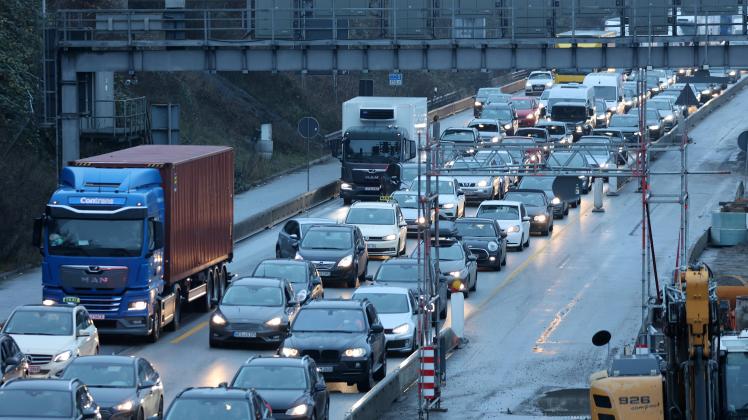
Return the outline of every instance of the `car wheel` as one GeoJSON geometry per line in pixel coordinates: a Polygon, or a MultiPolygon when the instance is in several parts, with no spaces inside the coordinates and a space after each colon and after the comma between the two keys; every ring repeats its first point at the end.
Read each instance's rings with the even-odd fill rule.
{"type": "Polygon", "coordinates": [[[158,408],[157,417],[159,420],[163,419],[164,411],[164,406],[163,397],[161,397],[159,401],[158,408]]]}
{"type": "Polygon", "coordinates": [[[363,271],[358,276],[359,283],[360,282],[365,282],[367,273],[368,273],[368,259],[365,264],[365,267],[363,271]]]}
{"type": "Polygon", "coordinates": [[[494,271],[501,271],[501,268],[503,264],[503,257],[492,267],[494,271]]]}
{"type": "Polygon", "coordinates": [[[565,216],[569,214],[569,208],[568,206],[564,209],[562,219],[564,215],[565,216]]]}
{"type": "Polygon", "coordinates": [[[358,287],[359,279],[358,271],[358,267],[356,266],[355,266],[353,271],[351,274],[351,278],[347,280],[346,285],[349,288],[354,288],[358,287]]]}
{"type": "Polygon", "coordinates": [[[206,291],[205,295],[195,301],[196,307],[199,312],[205,313],[209,312],[212,308],[213,304],[213,295],[212,297],[213,289],[213,276],[207,273],[205,283],[206,287],[206,291]]]}
{"type": "Polygon", "coordinates": [[[501,265],[505,266],[507,263],[507,259],[506,252],[503,253],[503,258],[501,264],[501,265]]]}
{"type": "Polygon", "coordinates": [[[352,204],[352,200],[353,199],[349,198],[344,197],[343,199],[344,205],[350,205],[352,204]]]}
{"type": "Polygon", "coordinates": [[[212,348],[217,348],[221,347],[220,342],[211,338],[209,338],[209,347],[212,348]]]}
{"type": "Polygon", "coordinates": [[[151,332],[148,336],[148,341],[152,343],[156,343],[160,338],[161,328],[161,324],[160,320],[161,318],[161,314],[160,305],[157,305],[152,320],[152,327],[151,332]]]}
{"type": "Polygon", "coordinates": [[[476,291],[477,289],[478,279],[478,275],[476,270],[476,273],[474,277],[474,282],[472,287],[470,287],[470,291],[476,291]]]}
{"type": "Polygon", "coordinates": [[[383,353],[382,356],[381,366],[379,370],[378,370],[374,373],[373,378],[378,381],[384,379],[386,375],[387,371],[387,360],[386,353],[383,353]]]}
{"type": "Polygon", "coordinates": [[[529,233],[526,241],[524,244],[524,247],[527,248],[530,246],[530,241],[531,239],[529,233]]]}
{"type": "Polygon", "coordinates": [[[359,392],[368,392],[372,388],[374,384],[374,380],[372,375],[373,361],[372,361],[371,365],[367,373],[365,378],[361,381],[357,382],[357,388],[359,392]]]}
{"type": "Polygon", "coordinates": [[[416,333],[414,332],[412,339],[411,348],[410,346],[409,354],[410,354],[414,353],[417,349],[418,348],[417,337],[416,333]]]}

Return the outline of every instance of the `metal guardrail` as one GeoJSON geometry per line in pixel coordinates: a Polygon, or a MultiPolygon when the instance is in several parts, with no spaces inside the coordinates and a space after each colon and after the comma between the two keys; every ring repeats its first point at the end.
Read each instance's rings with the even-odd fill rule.
{"type": "Polygon", "coordinates": [[[147,130],[147,102],[145,97],[132,98],[109,100],[96,100],[93,102],[91,112],[82,114],[80,120],[80,129],[84,132],[95,132],[99,134],[110,134],[113,136],[128,136],[144,134],[147,130]]]}
{"type": "Polygon", "coordinates": [[[85,41],[124,41],[128,43],[159,40],[238,41],[270,40],[313,41],[329,40],[338,41],[419,39],[460,41],[466,39],[501,39],[512,40],[532,38],[547,39],[554,43],[599,42],[601,36],[634,42],[652,42],[651,36],[678,36],[696,41],[708,40],[715,37],[737,39],[748,34],[746,10],[736,3],[726,5],[707,0],[631,0],[624,2],[613,0],[571,0],[530,4],[524,0],[511,0],[503,2],[477,0],[472,7],[458,7],[455,1],[442,3],[445,7],[418,7],[393,1],[385,3],[387,7],[370,7],[370,2],[358,2],[362,7],[326,7],[305,2],[299,7],[281,7],[272,2],[263,2],[270,7],[136,10],[131,9],[93,10],[89,9],[59,10],[56,17],[60,42],[85,41]]]}

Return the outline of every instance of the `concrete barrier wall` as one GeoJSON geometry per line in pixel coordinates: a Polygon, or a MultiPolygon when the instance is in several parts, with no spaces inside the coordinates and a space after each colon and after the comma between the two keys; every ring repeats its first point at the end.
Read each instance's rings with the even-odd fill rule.
{"type": "Polygon", "coordinates": [[[709,242],[710,234],[710,228],[703,231],[695,242],[689,248],[687,252],[688,256],[687,260],[689,264],[694,264],[698,261],[702,253],[707,246],[709,242]]]}

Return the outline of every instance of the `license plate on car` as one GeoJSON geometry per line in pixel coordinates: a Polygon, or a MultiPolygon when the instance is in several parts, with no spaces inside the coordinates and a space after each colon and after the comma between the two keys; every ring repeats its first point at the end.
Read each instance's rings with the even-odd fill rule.
{"type": "Polygon", "coordinates": [[[34,365],[29,365],[28,368],[28,372],[31,374],[39,374],[41,369],[40,366],[34,365]]]}
{"type": "Polygon", "coordinates": [[[327,373],[333,372],[333,367],[331,366],[318,366],[317,368],[318,372],[327,373]]]}
{"type": "Polygon", "coordinates": [[[71,296],[67,296],[62,299],[63,303],[73,303],[77,304],[80,303],[80,299],[79,297],[71,296]]]}
{"type": "Polygon", "coordinates": [[[105,319],[105,315],[103,314],[99,314],[89,313],[89,317],[94,320],[101,320],[105,319]]]}
{"type": "Polygon", "coordinates": [[[256,336],[256,332],[244,331],[237,331],[233,333],[234,337],[241,338],[255,338],[256,336]]]}
{"type": "Polygon", "coordinates": [[[331,272],[326,270],[318,270],[319,275],[322,277],[327,277],[331,275],[331,272]]]}
{"type": "Polygon", "coordinates": [[[380,188],[377,186],[368,186],[363,188],[365,189],[363,190],[368,191],[379,191],[380,188]]]}

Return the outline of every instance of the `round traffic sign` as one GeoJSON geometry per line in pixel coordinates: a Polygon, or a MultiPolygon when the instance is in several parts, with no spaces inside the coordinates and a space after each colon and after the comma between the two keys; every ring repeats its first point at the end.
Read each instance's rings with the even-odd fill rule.
{"type": "Polygon", "coordinates": [[[745,131],[739,135],[738,140],[738,145],[741,150],[745,152],[748,151],[748,131],[745,131]]]}
{"type": "Polygon", "coordinates": [[[315,118],[311,117],[304,117],[299,120],[297,129],[299,134],[303,137],[308,139],[317,136],[320,127],[318,122],[315,118]]]}

